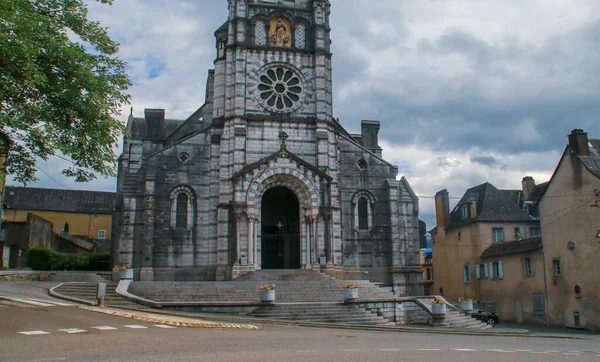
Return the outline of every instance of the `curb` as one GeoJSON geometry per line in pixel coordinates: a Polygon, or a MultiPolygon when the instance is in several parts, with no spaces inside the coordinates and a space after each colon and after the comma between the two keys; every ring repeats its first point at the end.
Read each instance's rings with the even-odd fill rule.
{"type": "Polygon", "coordinates": [[[97,303],[82,299],[71,297],[66,296],[55,291],[58,288],[65,284],[66,283],[61,283],[57,285],[49,289],[48,288],[48,293],[52,296],[57,298],[75,302],[92,306],[97,305],[97,303]]]}
{"type": "Polygon", "coordinates": [[[138,313],[126,312],[113,309],[94,307],[81,306],[78,308],[85,310],[110,315],[144,321],[147,322],[180,327],[195,328],[220,329],[226,329],[249,330],[256,331],[260,329],[257,326],[245,324],[219,323],[187,320],[182,318],[174,319],[169,319],[156,317],[143,313],[138,313]]]}

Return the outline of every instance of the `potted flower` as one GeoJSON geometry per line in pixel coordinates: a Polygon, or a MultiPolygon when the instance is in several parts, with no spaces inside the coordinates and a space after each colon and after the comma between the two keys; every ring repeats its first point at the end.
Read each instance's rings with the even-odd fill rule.
{"type": "Polygon", "coordinates": [[[436,298],[432,303],[432,312],[434,316],[441,317],[445,316],[446,312],[446,304],[444,300],[440,298],[436,298]]]}
{"type": "Polygon", "coordinates": [[[322,265],[326,265],[327,263],[327,261],[325,253],[320,253],[319,260],[319,264],[322,265]]]}
{"type": "Polygon", "coordinates": [[[358,291],[359,285],[357,284],[352,283],[343,286],[344,290],[344,298],[345,302],[354,302],[358,301],[358,291]]]}
{"type": "Polygon", "coordinates": [[[248,264],[248,259],[246,254],[244,253],[241,254],[241,259],[240,264],[243,266],[247,266],[248,264]]]}
{"type": "Polygon", "coordinates": [[[275,291],[276,287],[273,283],[269,285],[263,285],[259,287],[260,295],[260,299],[262,303],[269,304],[275,304],[275,291]]]}
{"type": "Polygon", "coordinates": [[[128,279],[132,280],[133,278],[133,270],[130,264],[124,263],[119,266],[120,274],[120,278],[123,279],[128,279]]]}
{"type": "Polygon", "coordinates": [[[460,308],[461,309],[466,313],[470,313],[469,314],[473,311],[473,304],[474,300],[469,298],[459,298],[460,308]]]}

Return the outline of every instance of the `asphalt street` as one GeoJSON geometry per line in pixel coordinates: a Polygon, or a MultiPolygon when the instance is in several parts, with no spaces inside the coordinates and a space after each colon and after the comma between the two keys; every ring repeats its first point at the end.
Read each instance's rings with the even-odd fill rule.
{"type": "Polygon", "coordinates": [[[0,283],[0,361],[259,361],[425,361],[438,360],[463,361],[600,361],[600,340],[596,337],[581,339],[484,336],[468,336],[405,332],[399,333],[260,325],[260,331],[172,327],[82,310],[77,305],[63,306],[63,302],[33,291],[20,295],[16,289],[9,291],[0,283]]]}

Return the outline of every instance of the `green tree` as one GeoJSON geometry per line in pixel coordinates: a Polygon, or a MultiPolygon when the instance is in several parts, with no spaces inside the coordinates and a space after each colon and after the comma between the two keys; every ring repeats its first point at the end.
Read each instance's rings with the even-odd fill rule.
{"type": "MultiPolygon", "coordinates": [[[[36,162],[38,158],[45,160],[54,155],[61,153],[73,161],[72,166],[62,171],[66,175],[74,178],[79,182],[85,182],[95,178],[97,174],[108,176],[114,175],[116,157],[113,150],[125,129],[123,124],[115,118],[119,113],[122,105],[129,102],[130,97],[125,92],[131,83],[125,72],[125,63],[115,56],[119,45],[109,37],[106,29],[98,22],[87,19],[88,9],[83,0],[0,0],[0,138],[7,140],[7,170],[20,182],[27,183],[35,180],[36,162]]],[[[95,0],[103,4],[112,5],[113,0],[95,0]]]]}

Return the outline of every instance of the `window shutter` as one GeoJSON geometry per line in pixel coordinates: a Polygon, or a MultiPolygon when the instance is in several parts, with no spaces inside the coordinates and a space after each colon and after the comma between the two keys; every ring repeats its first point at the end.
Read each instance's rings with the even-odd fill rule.
{"type": "Polygon", "coordinates": [[[504,262],[500,261],[498,263],[498,268],[499,278],[502,279],[504,278],[503,269],[503,263],[504,262]]]}
{"type": "Polygon", "coordinates": [[[489,278],[488,268],[488,264],[486,263],[484,264],[483,265],[484,278],[487,279],[489,278]]]}
{"type": "Polygon", "coordinates": [[[477,264],[476,267],[476,277],[477,279],[481,279],[480,264],[477,264]]]}
{"type": "Polygon", "coordinates": [[[463,280],[465,284],[467,281],[467,268],[465,265],[463,268],[463,280]]]}

